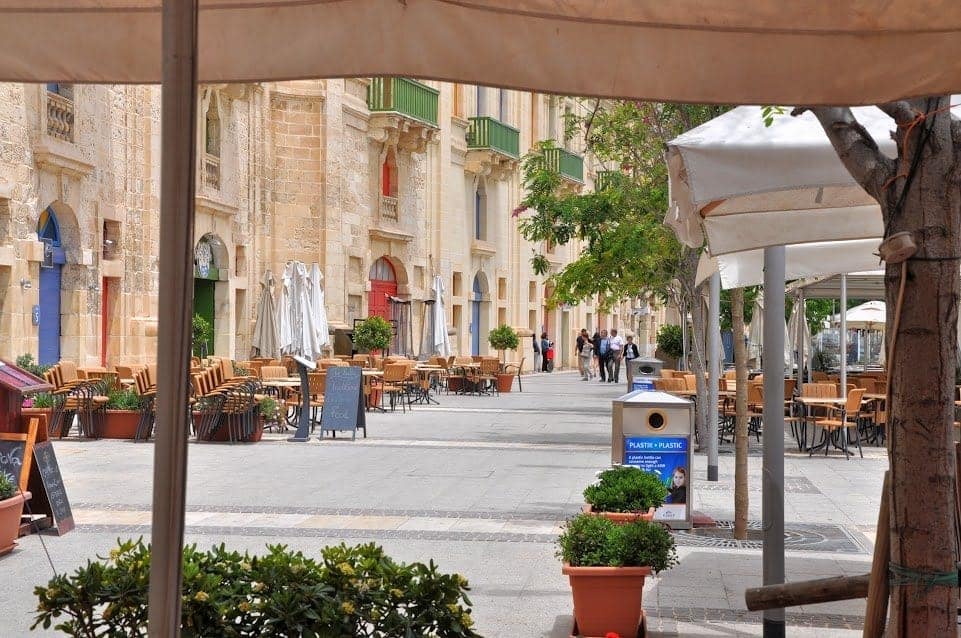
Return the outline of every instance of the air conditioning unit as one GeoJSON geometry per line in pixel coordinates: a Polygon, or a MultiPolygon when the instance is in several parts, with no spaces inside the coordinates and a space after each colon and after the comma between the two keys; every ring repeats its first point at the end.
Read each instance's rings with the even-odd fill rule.
{"type": "Polygon", "coordinates": [[[43,258],[41,262],[41,268],[55,268],[54,259],[54,254],[52,245],[49,240],[42,240],[44,245],[43,254],[43,258]]]}

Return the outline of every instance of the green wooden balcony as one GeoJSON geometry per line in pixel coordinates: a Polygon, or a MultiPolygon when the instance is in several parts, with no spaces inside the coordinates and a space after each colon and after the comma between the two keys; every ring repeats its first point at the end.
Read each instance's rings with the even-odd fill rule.
{"type": "Polygon", "coordinates": [[[367,101],[369,110],[373,112],[392,112],[423,123],[434,128],[438,127],[438,91],[428,86],[414,80],[406,78],[372,78],[368,91],[367,101]]]}
{"type": "Polygon", "coordinates": [[[583,158],[576,154],[561,148],[551,148],[545,150],[545,156],[549,167],[559,172],[561,176],[580,184],[584,184],[583,173],[583,158]]]}
{"type": "Polygon", "coordinates": [[[477,150],[491,150],[515,159],[519,159],[519,130],[491,117],[470,117],[470,126],[467,132],[467,141],[468,149],[477,150]]]}

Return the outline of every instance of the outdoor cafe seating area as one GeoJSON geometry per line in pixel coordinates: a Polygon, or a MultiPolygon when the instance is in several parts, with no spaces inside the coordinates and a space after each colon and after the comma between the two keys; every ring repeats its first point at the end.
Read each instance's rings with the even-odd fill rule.
{"type": "MultiPolygon", "coordinates": [[[[842,392],[839,376],[821,372],[811,372],[811,382],[801,383],[799,388],[795,378],[784,378],[784,420],[799,452],[830,454],[836,450],[848,459],[856,453],[863,457],[863,448],[869,445],[884,446],[887,421],[885,389],[887,379],[884,370],[847,376],[847,385],[842,392]]],[[[718,435],[720,443],[732,443],[734,439],[736,386],[735,371],[727,370],[719,381],[718,398],[718,435]]],[[[763,374],[750,377],[747,394],[748,435],[760,443],[763,430],[763,409],[764,395],[763,374]]],[[[697,391],[695,374],[663,369],[661,378],[653,380],[655,389],[696,400],[697,391]]]]}
{"type": "MultiPolygon", "coordinates": [[[[220,357],[192,357],[190,370],[191,392],[184,405],[191,413],[191,434],[199,441],[249,442],[259,440],[265,429],[282,431],[296,427],[305,404],[309,410],[312,429],[322,421],[327,373],[330,368],[352,366],[362,369],[364,409],[385,412],[407,411],[420,404],[438,403],[444,395],[490,396],[498,394],[507,376],[508,390],[516,377],[518,389],[522,390],[521,370],[524,362],[505,364],[495,357],[477,356],[430,357],[426,362],[400,356],[356,355],[316,359],[316,369],[308,372],[307,398],[302,395],[301,380],[294,357],[262,358],[238,361],[220,357]],[[276,416],[265,414],[264,406],[270,403],[277,407],[276,416]]],[[[139,415],[134,440],[149,440],[156,425],[155,403],[157,388],[156,365],[118,365],[110,369],[103,367],[82,367],[71,361],[61,361],[44,372],[44,380],[51,385],[48,426],[51,437],[65,438],[73,433],[82,438],[101,439],[112,396],[119,392],[132,393],[139,415]]]]}

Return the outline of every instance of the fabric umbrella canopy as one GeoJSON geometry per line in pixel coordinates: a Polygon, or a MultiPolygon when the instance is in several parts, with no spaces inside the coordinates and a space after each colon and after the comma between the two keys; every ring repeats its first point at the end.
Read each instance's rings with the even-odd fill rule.
{"type": "Polygon", "coordinates": [[[433,291],[435,302],[433,306],[433,344],[432,353],[437,356],[449,357],[452,352],[450,341],[447,329],[446,312],[444,297],[445,289],[442,276],[437,275],[434,279],[433,286],[433,291]]]}
{"type": "Polygon", "coordinates": [[[254,356],[275,358],[279,356],[280,348],[275,306],[273,297],[274,281],[272,273],[268,268],[261,282],[261,296],[259,302],[254,330],[251,342],[254,356]]]}
{"type": "MultiPolygon", "coordinates": [[[[961,32],[961,4],[953,0],[926,0],[920,8],[916,0],[860,0],[855,3],[785,3],[778,0],[627,0],[559,2],[555,0],[297,0],[200,0],[198,80],[207,83],[326,77],[390,75],[442,79],[572,95],[641,98],[699,103],[785,104],[874,104],[902,97],[944,94],[961,88],[961,59],[956,54],[961,32]],[[771,51],[776,51],[781,65],[771,65],[771,51]]],[[[158,83],[161,78],[161,0],[0,0],[0,79],[7,81],[78,81],[112,83],[158,83]],[[56,34],[57,46],[49,46],[48,34],[56,34]]]]}
{"type": "Polygon", "coordinates": [[[278,301],[276,311],[277,320],[276,320],[278,339],[278,348],[281,353],[285,353],[289,352],[293,342],[293,337],[291,321],[291,303],[292,285],[290,268],[289,264],[285,269],[282,277],[278,301]]]}
{"type": "Polygon", "coordinates": [[[310,280],[308,276],[306,265],[298,261],[292,261],[287,264],[284,275],[285,283],[289,282],[287,313],[289,318],[290,336],[290,343],[283,349],[283,354],[298,355],[312,360],[318,352],[314,352],[315,338],[315,325],[311,311],[310,280]]]}
{"type": "Polygon", "coordinates": [[[886,321],[886,302],[874,300],[875,301],[869,301],[849,309],[846,314],[846,324],[848,329],[862,329],[871,330],[883,327],[886,321]]]}
{"type": "MultiPolygon", "coordinates": [[[[758,295],[753,308],[752,319],[748,331],[748,340],[749,358],[755,359],[756,366],[760,367],[763,349],[764,315],[764,302],[763,295],[758,295]]],[[[784,328],[785,332],[783,360],[785,368],[792,366],[793,362],[791,343],[788,333],[787,323],[785,321],[784,328]]]]}
{"type": "Polygon", "coordinates": [[[812,353],[811,344],[811,335],[803,310],[803,305],[799,303],[795,303],[792,308],[787,327],[787,343],[795,362],[800,361],[800,365],[803,370],[804,362],[808,361],[812,353]],[[803,339],[803,345],[799,347],[798,340],[799,331],[803,339]]]}
{"type": "Polygon", "coordinates": [[[315,263],[311,265],[309,294],[310,300],[310,313],[313,323],[313,337],[312,350],[318,356],[330,342],[329,327],[325,305],[325,293],[322,286],[323,276],[319,264],[315,263]]]}

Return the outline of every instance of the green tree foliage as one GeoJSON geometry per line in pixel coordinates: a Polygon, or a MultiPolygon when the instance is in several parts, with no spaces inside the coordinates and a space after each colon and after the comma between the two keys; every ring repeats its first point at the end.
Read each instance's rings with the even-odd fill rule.
{"type": "Polygon", "coordinates": [[[681,326],[670,324],[661,325],[656,336],[657,348],[668,356],[674,359],[680,359],[683,355],[683,331],[681,326]]]}

